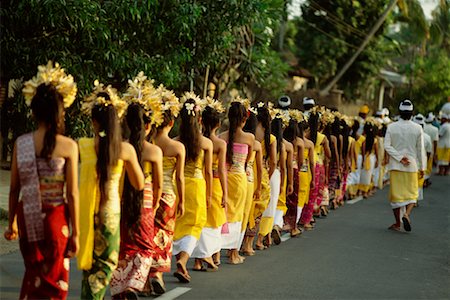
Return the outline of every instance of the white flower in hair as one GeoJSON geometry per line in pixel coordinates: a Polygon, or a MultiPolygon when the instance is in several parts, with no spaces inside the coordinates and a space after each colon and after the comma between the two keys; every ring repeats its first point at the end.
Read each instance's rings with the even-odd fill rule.
{"type": "Polygon", "coordinates": [[[184,105],[188,113],[188,115],[196,116],[195,115],[195,111],[194,109],[196,105],[195,103],[185,103],[184,105]]]}
{"type": "Polygon", "coordinates": [[[257,115],[257,109],[254,107],[250,107],[249,110],[250,111],[254,114],[257,115]]]}
{"type": "Polygon", "coordinates": [[[258,102],[257,105],[258,108],[260,108],[264,107],[265,103],[264,105],[264,102],[258,102]]]}

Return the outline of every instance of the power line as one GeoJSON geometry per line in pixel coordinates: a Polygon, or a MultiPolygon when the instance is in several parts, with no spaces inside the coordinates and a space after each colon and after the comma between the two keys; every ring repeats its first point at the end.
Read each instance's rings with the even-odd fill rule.
{"type": "Polygon", "coordinates": [[[307,21],[303,19],[303,22],[308,25],[314,29],[315,29],[325,35],[335,40],[337,40],[341,42],[354,49],[358,49],[359,48],[347,42],[346,41],[332,35],[319,28],[314,24],[307,21]]]}
{"type": "Polygon", "coordinates": [[[328,18],[332,21],[336,23],[334,24],[338,24],[345,27],[349,30],[359,35],[364,38],[367,34],[364,32],[356,28],[342,20],[340,18],[321,6],[320,4],[313,0],[309,1],[313,9],[317,10],[316,11],[320,10],[324,11],[328,15],[324,16],[328,18]]]}

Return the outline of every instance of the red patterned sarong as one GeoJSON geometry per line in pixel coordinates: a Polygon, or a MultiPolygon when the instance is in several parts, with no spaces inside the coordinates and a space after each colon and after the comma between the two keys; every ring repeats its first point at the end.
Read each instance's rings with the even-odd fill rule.
{"type": "Polygon", "coordinates": [[[154,230],[154,245],[155,243],[154,253],[151,270],[150,271],[152,274],[156,272],[170,272],[171,264],[172,250],[173,238],[176,216],[176,198],[175,194],[169,193],[163,193],[161,198],[160,203],[155,215],[154,230]]]}

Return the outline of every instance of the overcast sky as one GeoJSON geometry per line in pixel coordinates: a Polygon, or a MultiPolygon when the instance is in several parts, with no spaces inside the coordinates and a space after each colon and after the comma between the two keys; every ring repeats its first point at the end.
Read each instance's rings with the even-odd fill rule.
{"type": "MultiPolygon", "coordinates": [[[[423,9],[426,16],[429,20],[431,17],[431,13],[438,4],[439,0],[419,0],[422,4],[423,9]]],[[[300,15],[300,5],[306,0],[292,0],[292,4],[290,8],[290,17],[294,17],[300,15]]]]}

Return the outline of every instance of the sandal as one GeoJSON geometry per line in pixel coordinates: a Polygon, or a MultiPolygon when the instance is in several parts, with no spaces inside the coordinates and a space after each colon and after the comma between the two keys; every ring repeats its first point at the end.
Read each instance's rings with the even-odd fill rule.
{"type": "Polygon", "coordinates": [[[271,233],[271,237],[275,245],[279,245],[281,242],[281,237],[280,232],[277,227],[274,227],[271,233]]]}
{"type": "Polygon", "coordinates": [[[182,273],[178,271],[177,271],[173,273],[174,277],[175,277],[182,283],[188,283],[190,282],[190,278],[187,277],[187,275],[182,273]]]}
{"type": "Polygon", "coordinates": [[[402,218],[403,226],[405,230],[405,231],[410,232],[411,230],[411,226],[409,218],[409,216],[405,214],[402,218]]]}
{"type": "Polygon", "coordinates": [[[153,292],[158,295],[164,294],[166,291],[165,285],[163,281],[158,278],[152,278],[151,283],[153,292]]]}
{"type": "Polygon", "coordinates": [[[389,228],[388,226],[388,230],[396,231],[399,232],[401,231],[400,227],[396,226],[395,225],[394,223],[393,226],[392,224],[389,228]]]}

